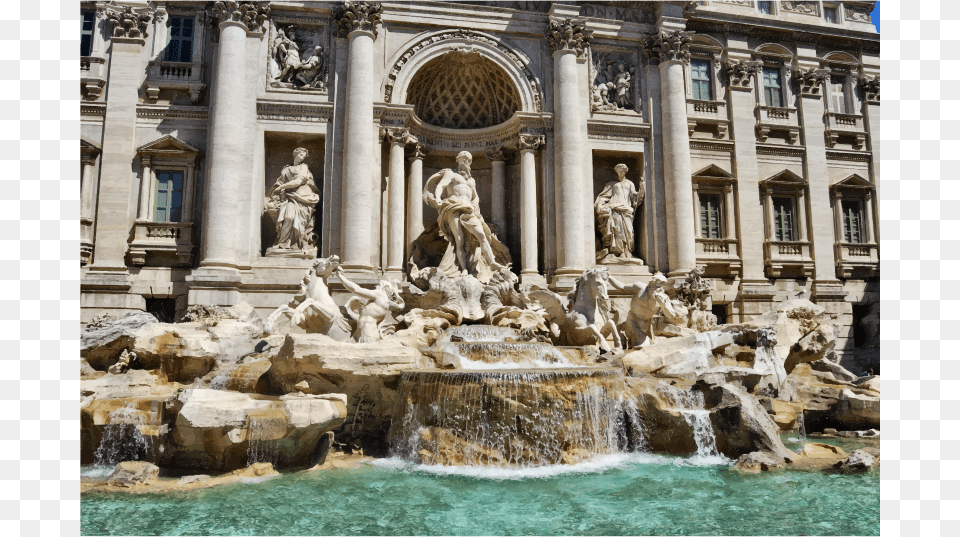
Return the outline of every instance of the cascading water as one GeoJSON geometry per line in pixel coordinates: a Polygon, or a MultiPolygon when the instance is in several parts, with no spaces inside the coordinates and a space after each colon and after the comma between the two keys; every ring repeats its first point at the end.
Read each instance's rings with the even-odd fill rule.
{"type": "Polygon", "coordinates": [[[716,438],[710,418],[710,411],[704,409],[704,397],[702,392],[697,390],[682,390],[674,388],[663,387],[658,390],[665,401],[670,402],[673,409],[681,413],[687,423],[692,427],[697,448],[696,457],[720,457],[716,444],[716,438]]]}
{"type": "Polygon", "coordinates": [[[247,458],[247,462],[248,466],[256,463],[267,462],[272,463],[275,468],[278,464],[280,451],[278,441],[270,432],[271,427],[274,423],[273,419],[266,417],[260,417],[253,415],[248,415],[247,434],[248,443],[247,458]]]}
{"type": "Polygon", "coordinates": [[[625,448],[644,446],[644,439],[636,409],[624,404],[622,371],[614,368],[594,367],[543,370],[444,371],[440,370],[411,371],[403,373],[399,390],[402,411],[391,431],[391,455],[428,464],[498,466],[519,468],[578,462],[597,455],[616,453],[625,448]]]}
{"type": "Polygon", "coordinates": [[[149,440],[141,433],[140,428],[143,424],[143,414],[132,404],[128,404],[109,413],[108,422],[104,427],[102,439],[94,453],[96,467],[114,467],[117,463],[125,461],[142,460],[150,450],[149,440]]]}
{"type": "Polygon", "coordinates": [[[486,325],[463,325],[449,328],[446,332],[446,338],[454,341],[458,340],[468,342],[503,342],[510,338],[517,338],[519,335],[515,329],[507,327],[502,327],[486,325]]]}

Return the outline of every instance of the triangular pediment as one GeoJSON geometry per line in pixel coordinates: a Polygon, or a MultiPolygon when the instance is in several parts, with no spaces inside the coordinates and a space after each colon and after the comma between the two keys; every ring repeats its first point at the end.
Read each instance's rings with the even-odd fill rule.
{"type": "Polygon", "coordinates": [[[81,137],[80,142],[80,146],[81,154],[84,155],[97,156],[101,151],[100,145],[93,141],[86,138],[81,137]]]}
{"type": "Polygon", "coordinates": [[[732,174],[724,170],[715,164],[712,164],[698,171],[693,174],[694,177],[703,178],[731,179],[735,178],[732,174]]]}
{"type": "Polygon", "coordinates": [[[790,170],[786,169],[760,182],[762,183],[783,183],[806,184],[806,181],[800,176],[790,170]]]}
{"type": "Polygon", "coordinates": [[[845,188],[868,189],[874,188],[874,185],[867,179],[858,174],[855,173],[835,182],[831,186],[831,188],[845,188]]]}
{"type": "Polygon", "coordinates": [[[187,155],[185,154],[196,155],[200,150],[171,135],[167,135],[148,143],[136,149],[140,153],[157,153],[174,154],[172,153],[187,155]]]}

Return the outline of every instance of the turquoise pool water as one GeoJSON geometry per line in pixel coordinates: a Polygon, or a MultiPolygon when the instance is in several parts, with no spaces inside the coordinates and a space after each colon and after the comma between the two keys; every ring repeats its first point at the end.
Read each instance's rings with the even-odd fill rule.
{"type": "Polygon", "coordinates": [[[801,472],[779,472],[742,476],[728,470],[730,462],[722,459],[694,459],[634,454],[608,457],[574,467],[541,469],[524,472],[488,471],[476,468],[422,467],[387,458],[364,468],[288,474],[264,483],[231,485],[183,493],[139,495],[100,493],[85,494],[80,502],[83,535],[196,535],[250,535],[279,534],[302,535],[746,535],[879,535],[879,473],[846,476],[801,472]]]}

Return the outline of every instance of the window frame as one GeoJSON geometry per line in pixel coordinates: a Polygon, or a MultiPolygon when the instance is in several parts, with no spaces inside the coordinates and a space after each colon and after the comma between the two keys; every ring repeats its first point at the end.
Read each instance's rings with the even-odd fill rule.
{"type": "Polygon", "coordinates": [[[724,202],[724,193],[719,190],[702,188],[697,191],[699,213],[698,217],[699,227],[699,237],[705,239],[722,239],[726,237],[726,219],[723,214],[726,209],[724,202]],[[709,205],[704,204],[705,198],[715,198],[716,203],[713,209],[716,216],[716,223],[715,230],[711,229],[710,220],[710,210],[709,205]],[[717,236],[710,236],[715,231],[717,236]]]}
{"type": "Polygon", "coordinates": [[[842,2],[822,2],[823,20],[825,24],[838,25],[842,25],[845,21],[843,15],[842,2]],[[828,10],[835,13],[835,20],[833,21],[828,20],[827,16],[828,10]]]}
{"type": "Polygon", "coordinates": [[[762,89],[762,94],[760,97],[762,106],[777,108],[787,108],[786,103],[786,97],[784,89],[784,70],[782,66],[771,66],[765,61],[761,68],[760,85],[762,89]],[[767,99],[767,93],[768,87],[766,83],[768,71],[777,73],[778,82],[777,91],[780,102],[779,104],[771,104],[767,99]]]}
{"type": "Polygon", "coordinates": [[[865,200],[859,197],[854,197],[848,195],[840,198],[840,207],[842,227],[840,231],[841,235],[841,242],[848,244],[867,244],[867,240],[865,226],[865,215],[864,210],[865,200]],[[857,230],[857,240],[853,240],[853,231],[852,226],[848,227],[848,212],[844,206],[847,204],[856,204],[857,230]]]}
{"type": "Polygon", "coordinates": [[[163,166],[153,170],[152,201],[151,214],[151,221],[155,223],[180,223],[184,222],[184,193],[186,185],[187,171],[185,168],[163,166]],[[161,179],[159,178],[163,174],[168,174],[172,177],[175,173],[180,175],[180,203],[178,207],[172,206],[172,199],[177,190],[171,187],[167,187],[168,201],[164,209],[168,212],[166,221],[158,218],[161,179]],[[171,216],[174,210],[179,208],[177,220],[172,220],[171,216]]]}
{"type": "Polygon", "coordinates": [[[771,239],[777,242],[798,242],[799,233],[798,216],[798,201],[796,195],[787,194],[782,192],[773,192],[770,197],[770,201],[774,217],[771,223],[772,227],[772,234],[771,239]],[[780,236],[783,226],[777,224],[777,219],[781,212],[777,210],[777,204],[778,200],[784,200],[790,205],[790,237],[780,236]]]}
{"type": "Polygon", "coordinates": [[[167,16],[166,31],[166,43],[162,52],[163,62],[193,63],[197,41],[197,22],[195,17],[181,16],[167,16]],[[179,42],[177,50],[179,59],[170,59],[171,46],[174,41],[179,42]],[[183,22],[189,21],[191,26],[190,30],[191,34],[188,40],[183,37],[184,29],[183,22]],[[173,23],[174,19],[182,22],[178,29],[180,35],[175,38],[173,37],[174,29],[173,23]],[[187,59],[183,59],[183,44],[188,42],[190,45],[190,53],[187,59]]]}
{"type": "Polygon", "coordinates": [[[776,7],[777,2],[773,1],[768,1],[764,2],[758,0],[756,3],[756,7],[759,14],[767,16],[772,16],[777,14],[776,7]],[[761,9],[761,4],[767,4],[769,7],[769,11],[765,12],[761,9]]]}
{"type": "Polygon", "coordinates": [[[713,68],[713,61],[711,57],[702,57],[697,57],[691,58],[690,65],[691,89],[692,99],[702,101],[713,101],[715,93],[713,86],[713,82],[715,78],[712,74],[713,68]],[[694,78],[695,71],[694,67],[695,63],[704,65],[705,71],[706,79],[694,78]],[[705,85],[707,93],[707,98],[702,98],[702,93],[698,98],[697,91],[698,88],[703,88],[705,85]]]}
{"type": "Polygon", "coordinates": [[[806,180],[790,170],[783,170],[775,175],[760,182],[764,214],[765,240],[769,242],[780,242],[809,243],[810,232],[808,228],[810,217],[806,201],[809,194],[808,190],[809,186],[806,180]],[[777,238],[776,219],[774,208],[774,198],[788,198],[792,199],[793,219],[792,225],[793,233],[790,240],[782,240],[777,238]]]}
{"type": "Polygon", "coordinates": [[[85,10],[81,10],[81,42],[80,57],[92,57],[95,49],[95,39],[97,28],[97,20],[95,11],[85,10]],[[83,45],[85,35],[89,37],[87,54],[84,54],[83,45]],[[91,27],[89,31],[84,30],[84,26],[89,21],[91,27]],[[89,14],[90,20],[84,20],[89,14]]]}

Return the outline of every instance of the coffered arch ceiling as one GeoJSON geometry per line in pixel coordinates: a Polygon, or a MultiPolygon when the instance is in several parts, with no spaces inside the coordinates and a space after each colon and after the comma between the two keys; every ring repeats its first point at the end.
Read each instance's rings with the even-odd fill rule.
{"type": "Polygon", "coordinates": [[[478,129],[498,125],[510,119],[522,106],[520,94],[509,76],[502,68],[476,51],[460,51],[454,50],[431,60],[416,72],[407,92],[406,104],[413,104],[416,115],[425,123],[442,128],[457,129],[478,129]]]}

